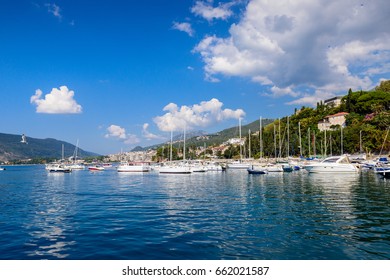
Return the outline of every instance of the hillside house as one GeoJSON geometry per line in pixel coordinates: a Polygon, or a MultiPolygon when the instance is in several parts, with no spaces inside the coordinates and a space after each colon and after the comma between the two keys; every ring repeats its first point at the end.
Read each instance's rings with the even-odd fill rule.
{"type": "Polygon", "coordinates": [[[349,114],[345,112],[340,112],[338,113],[333,115],[329,115],[327,116],[322,120],[318,123],[318,129],[321,131],[327,130],[331,130],[332,128],[330,127],[337,125],[344,127],[346,126],[346,116],[349,114]]]}
{"type": "Polygon", "coordinates": [[[341,105],[341,103],[343,96],[338,96],[325,100],[324,101],[324,105],[332,107],[336,107],[341,105]]]}
{"type": "Polygon", "coordinates": [[[232,138],[230,139],[224,143],[222,144],[227,145],[244,145],[245,141],[245,138],[232,138]]]}

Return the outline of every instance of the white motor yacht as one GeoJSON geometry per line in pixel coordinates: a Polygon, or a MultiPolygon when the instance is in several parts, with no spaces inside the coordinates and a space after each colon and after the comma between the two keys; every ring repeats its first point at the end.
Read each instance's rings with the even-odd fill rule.
{"type": "Polygon", "coordinates": [[[310,173],[352,173],[357,172],[360,170],[353,164],[352,164],[348,157],[349,156],[343,155],[341,156],[335,156],[329,157],[320,162],[311,164],[304,166],[304,169],[308,171],[310,173]]]}

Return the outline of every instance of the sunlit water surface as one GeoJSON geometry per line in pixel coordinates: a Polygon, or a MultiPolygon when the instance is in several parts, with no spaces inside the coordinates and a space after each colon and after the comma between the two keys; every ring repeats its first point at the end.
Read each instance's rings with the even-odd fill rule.
{"type": "Polygon", "coordinates": [[[390,259],[390,180],[385,180],[369,172],[353,175],[329,175],[309,174],[305,171],[282,174],[248,175],[246,171],[233,171],[185,175],[164,175],[153,172],[145,174],[129,174],[119,173],[114,169],[101,172],[75,171],[70,174],[48,174],[42,166],[11,166],[0,173],[0,259],[7,259],[187,259],[342,259],[390,259]]]}

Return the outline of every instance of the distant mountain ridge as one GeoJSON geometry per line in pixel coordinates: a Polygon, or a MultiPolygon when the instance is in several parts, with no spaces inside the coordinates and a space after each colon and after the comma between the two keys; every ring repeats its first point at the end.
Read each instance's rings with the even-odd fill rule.
{"type": "MultiPolygon", "coordinates": [[[[190,138],[201,136],[208,135],[208,133],[204,131],[200,130],[192,131],[186,131],[186,136],[185,134],[186,139],[192,139],[190,138]]],[[[182,141],[184,138],[184,133],[181,133],[173,136],[173,141],[182,141]]]]}
{"type": "MultiPolygon", "coordinates": [[[[32,138],[27,136],[27,140],[28,144],[21,143],[21,135],[0,133],[0,162],[41,158],[51,158],[60,159],[62,156],[62,145],[64,145],[64,157],[67,158],[72,156],[76,147],[74,145],[67,142],[50,138],[42,139],[32,138]]],[[[196,131],[188,131],[186,134],[186,141],[187,145],[203,146],[205,144],[208,146],[221,144],[232,138],[237,138],[239,133],[238,124],[237,126],[225,129],[215,133],[209,133],[200,130],[196,131]]],[[[249,130],[254,132],[259,130],[259,120],[258,120],[242,126],[242,138],[247,135],[249,130]]],[[[132,151],[144,151],[150,149],[156,149],[162,145],[166,145],[169,141],[151,146],[145,147],[136,146],[132,151]]],[[[99,154],[91,152],[85,151],[79,148],[78,151],[78,156],[81,157],[98,156],[99,154]]],[[[183,141],[184,137],[183,133],[179,133],[173,137],[173,142],[179,142],[183,141]]],[[[275,120],[270,119],[263,119],[262,123],[263,127],[275,120]]]]}
{"type": "MultiPolygon", "coordinates": [[[[27,144],[21,143],[21,135],[17,135],[11,134],[0,133],[0,162],[3,162],[17,160],[22,160],[38,158],[55,158],[60,159],[62,156],[62,145],[64,145],[64,154],[65,158],[71,157],[74,153],[76,146],[67,142],[58,140],[52,138],[42,139],[32,138],[27,136],[27,144]]],[[[78,156],[81,157],[95,156],[99,154],[86,151],[79,148],[78,151],[78,156]]]]}

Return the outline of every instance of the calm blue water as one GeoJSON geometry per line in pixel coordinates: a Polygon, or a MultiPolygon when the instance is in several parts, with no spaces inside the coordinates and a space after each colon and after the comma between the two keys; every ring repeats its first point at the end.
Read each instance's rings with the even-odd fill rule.
{"type": "Polygon", "coordinates": [[[390,259],[390,180],[384,180],[371,173],[364,173],[357,175],[324,175],[308,174],[304,171],[285,174],[248,175],[246,171],[232,171],[189,175],[131,174],[117,173],[115,169],[97,173],[86,171],[75,171],[70,174],[51,174],[46,172],[43,166],[12,166],[0,173],[0,259],[232,259],[385,259],[390,259]]]}

